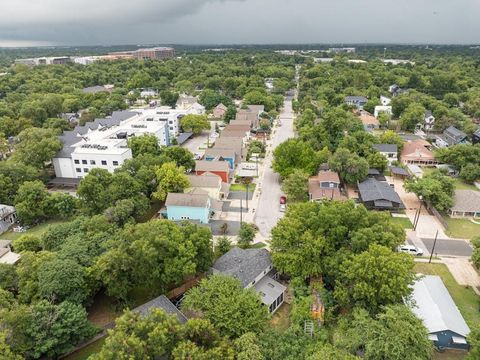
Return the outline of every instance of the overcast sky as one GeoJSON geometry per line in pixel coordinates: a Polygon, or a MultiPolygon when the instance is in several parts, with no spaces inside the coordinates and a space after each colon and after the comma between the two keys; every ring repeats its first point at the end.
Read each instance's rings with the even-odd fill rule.
{"type": "Polygon", "coordinates": [[[480,42],[480,0],[74,0],[0,0],[0,46],[25,45],[92,45],[165,43],[188,44],[238,44],[293,43],[427,43],[469,44],[480,42]]]}

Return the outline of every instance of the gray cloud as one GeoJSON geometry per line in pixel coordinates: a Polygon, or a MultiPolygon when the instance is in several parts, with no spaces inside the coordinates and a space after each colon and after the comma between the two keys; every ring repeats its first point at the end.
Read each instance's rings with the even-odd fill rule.
{"type": "Polygon", "coordinates": [[[480,13],[480,2],[476,0],[327,0],[81,0],[18,0],[12,1],[2,0],[0,4],[0,45],[6,41],[39,41],[60,44],[77,45],[92,44],[159,43],[276,43],[339,42],[440,43],[479,43],[480,24],[477,20],[480,13]]]}

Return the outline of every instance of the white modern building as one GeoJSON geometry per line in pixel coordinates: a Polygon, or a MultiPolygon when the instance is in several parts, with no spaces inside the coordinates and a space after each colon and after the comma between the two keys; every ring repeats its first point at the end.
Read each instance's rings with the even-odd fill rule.
{"type": "Polygon", "coordinates": [[[92,168],[101,168],[113,172],[127,160],[132,158],[132,151],[127,145],[128,138],[148,134],[152,134],[157,137],[159,145],[166,146],[170,145],[170,135],[168,129],[168,123],[155,114],[154,109],[143,113],[128,111],[114,112],[109,119],[98,119],[83,126],[78,126],[72,131],[64,132],[60,138],[64,146],[52,160],[57,178],[84,178],[92,168]]]}
{"type": "Polygon", "coordinates": [[[380,97],[380,101],[383,106],[387,106],[390,105],[391,101],[391,98],[381,95],[380,97]]]}
{"type": "MultiPolygon", "coordinates": [[[[153,109],[154,113],[155,118],[157,118],[161,121],[166,121],[168,124],[169,133],[171,138],[176,138],[180,133],[180,119],[185,116],[191,114],[197,115],[201,115],[205,114],[205,108],[201,105],[194,101],[192,104],[183,103],[179,105],[178,103],[175,109],[167,106],[163,106],[153,109]]],[[[146,110],[138,110],[144,113],[151,113],[152,109],[148,109],[146,110]]]]}

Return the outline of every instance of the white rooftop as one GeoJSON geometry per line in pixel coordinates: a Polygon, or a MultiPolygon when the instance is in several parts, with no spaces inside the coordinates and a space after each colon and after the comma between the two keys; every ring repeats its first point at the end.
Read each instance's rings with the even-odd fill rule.
{"type": "Polygon", "coordinates": [[[414,303],[411,310],[422,320],[429,333],[434,333],[442,331],[449,330],[465,337],[469,334],[470,330],[456,305],[440,277],[438,276],[427,275],[414,283],[412,297],[414,303]]]}

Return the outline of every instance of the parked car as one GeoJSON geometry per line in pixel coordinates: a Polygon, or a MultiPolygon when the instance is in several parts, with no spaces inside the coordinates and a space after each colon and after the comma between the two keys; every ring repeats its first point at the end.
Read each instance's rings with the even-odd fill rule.
{"type": "Polygon", "coordinates": [[[286,200],[286,196],[281,196],[280,199],[280,204],[286,204],[287,198],[286,200]]]}
{"type": "Polygon", "coordinates": [[[286,210],[286,205],[284,204],[280,204],[280,212],[285,212],[286,210]]]}
{"type": "Polygon", "coordinates": [[[423,255],[423,251],[421,248],[417,248],[417,247],[413,245],[406,244],[398,247],[398,251],[401,252],[406,253],[417,256],[421,256],[423,255]]]}

